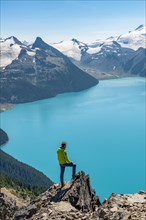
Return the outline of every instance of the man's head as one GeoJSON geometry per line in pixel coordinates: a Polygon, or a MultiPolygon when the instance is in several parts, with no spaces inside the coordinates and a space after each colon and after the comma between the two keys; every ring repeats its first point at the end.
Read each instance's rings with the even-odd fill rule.
{"type": "Polygon", "coordinates": [[[67,143],[63,141],[61,144],[61,146],[64,150],[66,147],[67,143]]]}

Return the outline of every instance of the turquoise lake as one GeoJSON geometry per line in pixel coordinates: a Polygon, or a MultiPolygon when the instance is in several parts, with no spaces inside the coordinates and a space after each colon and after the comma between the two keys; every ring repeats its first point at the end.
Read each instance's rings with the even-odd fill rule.
{"type": "MultiPolygon", "coordinates": [[[[102,199],[107,198],[112,192],[119,193],[134,193],[140,190],[146,190],[145,169],[146,161],[146,144],[145,133],[146,129],[145,125],[146,121],[145,115],[146,111],[145,100],[145,92],[146,86],[144,78],[136,77],[138,78],[124,78],[100,81],[98,85],[82,92],[61,94],[53,98],[30,103],[18,104],[11,110],[1,113],[1,128],[7,132],[10,140],[3,148],[3,150],[19,160],[32,166],[41,171],[49,177],[55,182],[59,182],[59,169],[56,151],[62,141],[68,141],[67,150],[69,158],[77,164],[77,171],[84,170],[86,174],[89,174],[92,187],[96,190],[96,194],[102,199]]],[[[71,169],[66,167],[65,177],[65,181],[69,181],[71,177],[71,169]]]]}

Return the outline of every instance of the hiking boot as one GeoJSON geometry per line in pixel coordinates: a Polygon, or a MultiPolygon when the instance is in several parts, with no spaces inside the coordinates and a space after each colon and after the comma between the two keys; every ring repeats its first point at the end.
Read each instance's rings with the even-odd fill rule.
{"type": "Polygon", "coordinates": [[[77,175],[72,175],[72,181],[76,176],[77,175]]]}
{"type": "Polygon", "coordinates": [[[62,189],[65,185],[65,183],[62,183],[61,186],[62,189]]]}

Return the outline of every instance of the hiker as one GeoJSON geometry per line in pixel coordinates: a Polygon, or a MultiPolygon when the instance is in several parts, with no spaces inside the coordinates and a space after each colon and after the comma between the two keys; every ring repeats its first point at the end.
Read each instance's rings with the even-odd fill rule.
{"type": "Polygon", "coordinates": [[[65,185],[64,182],[64,175],[65,167],[72,167],[72,177],[73,179],[76,173],[76,163],[75,165],[72,161],[71,162],[68,158],[66,150],[67,143],[66,142],[62,142],[61,144],[61,148],[60,146],[57,151],[58,159],[60,167],[60,176],[61,188],[65,185]]]}

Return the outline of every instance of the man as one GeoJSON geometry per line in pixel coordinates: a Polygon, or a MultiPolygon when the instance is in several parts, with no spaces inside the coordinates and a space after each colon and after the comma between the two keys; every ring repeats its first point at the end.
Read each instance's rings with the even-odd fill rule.
{"type": "Polygon", "coordinates": [[[61,147],[59,147],[57,152],[59,164],[60,164],[60,178],[61,186],[62,188],[65,184],[64,183],[64,175],[65,167],[72,167],[72,177],[73,179],[76,173],[76,163],[75,165],[72,161],[71,162],[68,158],[66,150],[67,143],[66,142],[62,142],[61,145],[61,147]]]}

